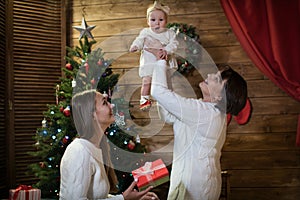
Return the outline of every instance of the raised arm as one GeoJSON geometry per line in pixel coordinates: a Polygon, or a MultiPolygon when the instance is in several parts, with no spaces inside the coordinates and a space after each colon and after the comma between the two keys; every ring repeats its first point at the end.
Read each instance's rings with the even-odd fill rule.
{"type": "Polygon", "coordinates": [[[158,102],[163,108],[179,120],[183,121],[186,123],[191,123],[193,124],[197,122],[200,116],[199,108],[200,104],[199,100],[191,98],[187,98],[183,97],[168,89],[167,84],[166,69],[167,71],[166,61],[162,60],[159,60],[154,68],[152,80],[151,94],[158,102]]]}

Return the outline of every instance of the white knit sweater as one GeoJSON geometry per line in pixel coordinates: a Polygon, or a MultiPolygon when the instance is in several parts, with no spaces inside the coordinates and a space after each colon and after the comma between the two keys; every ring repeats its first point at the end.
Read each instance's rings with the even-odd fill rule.
{"type": "Polygon", "coordinates": [[[160,117],[167,122],[173,124],[174,137],[173,161],[170,181],[169,198],[179,192],[178,187],[180,184],[180,195],[185,192],[184,197],[185,200],[218,200],[221,190],[221,173],[220,162],[221,150],[225,140],[226,134],[226,125],[225,114],[220,112],[215,106],[215,104],[192,98],[185,98],[173,92],[167,88],[165,61],[158,61],[153,73],[151,94],[156,99],[159,104],[160,117]]]}
{"type": "Polygon", "coordinates": [[[108,198],[109,188],[110,187],[103,163],[102,153],[101,149],[96,147],[90,142],[88,140],[77,138],[68,146],[65,152],[61,161],[60,174],[61,172],[60,195],[60,200],[83,200],[92,199],[94,200],[99,199],[124,200],[123,196],[119,195],[108,198]]]}

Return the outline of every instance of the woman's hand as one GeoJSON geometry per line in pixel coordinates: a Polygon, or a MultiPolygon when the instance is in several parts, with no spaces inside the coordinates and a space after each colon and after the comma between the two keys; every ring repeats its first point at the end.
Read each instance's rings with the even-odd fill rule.
{"type": "Polygon", "coordinates": [[[154,37],[149,36],[145,38],[144,42],[144,46],[147,48],[151,48],[162,49],[163,47],[163,46],[159,40],[157,39],[152,38],[154,37]]]}
{"type": "Polygon", "coordinates": [[[149,186],[148,188],[143,191],[140,192],[133,188],[136,186],[137,182],[136,181],[132,181],[134,182],[128,187],[128,189],[123,192],[123,194],[124,200],[159,200],[159,199],[155,193],[149,191],[153,188],[153,186],[149,186]]]}
{"type": "Polygon", "coordinates": [[[167,60],[167,54],[166,50],[153,48],[145,48],[145,50],[153,54],[157,59],[157,60],[161,60],[163,59],[167,60]]]}
{"type": "Polygon", "coordinates": [[[146,37],[144,45],[148,48],[143,48],[147,51],[153,54],[157,59],[158,60],[163,59],[167,59],[167,53],[163,48],[163,47],[159,41],[155,39],[154,39],[151,37],[146,37]]]}

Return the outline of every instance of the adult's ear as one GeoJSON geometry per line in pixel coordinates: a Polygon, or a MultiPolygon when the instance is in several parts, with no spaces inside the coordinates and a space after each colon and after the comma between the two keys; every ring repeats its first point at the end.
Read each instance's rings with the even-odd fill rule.
{"type": "Polygon", "coordinates": [[[97,120],[96,110],[95,112],[94,110],[93,115],[93,120],[97,120]]]}

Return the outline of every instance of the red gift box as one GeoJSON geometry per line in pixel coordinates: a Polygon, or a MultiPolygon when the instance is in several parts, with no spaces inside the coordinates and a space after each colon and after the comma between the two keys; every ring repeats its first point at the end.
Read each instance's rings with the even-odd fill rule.
{"type": "Polygon", "coordinates": [[[18,188],[9,190],[9,200],[40,200],[41,198],[41,190],[39,189],[32,188],[31,186],[21,185],[18,188]]]}
{"type": "Polygon", "coordinates": [[[138,180],[137,185],[140,190],[143,190],[150,186],[154,186],[155,187],[169,181],[169,173],[165,165],[161,159],[159,159],[152,162],[146,162],[144,166],[137,169],[133,171],[132,172],[133,177],[138,180]]]}

